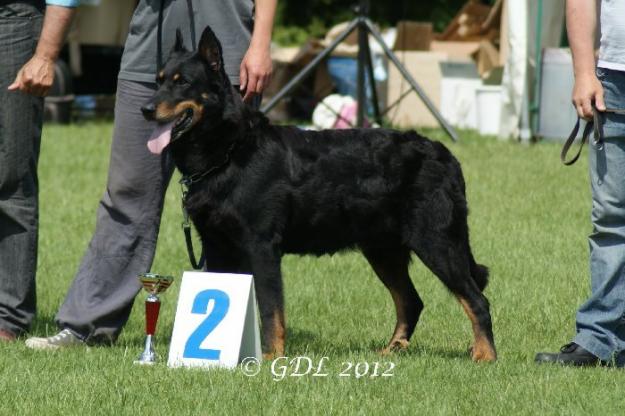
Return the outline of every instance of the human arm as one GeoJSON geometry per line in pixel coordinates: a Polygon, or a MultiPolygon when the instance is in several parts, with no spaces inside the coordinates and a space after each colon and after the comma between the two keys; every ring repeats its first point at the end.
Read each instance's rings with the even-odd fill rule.
{"type": "Polygon", "coordinates": [[[244,57],[241,63],[240,72],[240,86],[241,92],[244,92],[244,100],[248,101],[256,94],[260,94],[268,85],[271,79],[272,71],[272,63],[270,51],[272,32],[277,0],[255,0],[255,11],[254,28],[249,48],[244,57]]]}
{"type": "Polygon", "coordinates": [[[595,55],[594,51],[597,22],[597,5],[596,0],[566,0],[566,17],[568,38],[572,53],[575,78],[572,101],[579,116],[585,118],[592,118],[592,103],[594,102],[597,109],[601,111],[605,110],[603,86],[595,74],[595,55]]]}
{"type": "Polygon", "coordinates": [[[7,88],[12,91],[19,90],[32,95],[45,96],[52,85],[54,74],[54,64],[64,43],[65,37],[78,4],[77,0],[48,0],[41,34],[34,54],[31,58],[19,71],[13,83],[7,88]]]}

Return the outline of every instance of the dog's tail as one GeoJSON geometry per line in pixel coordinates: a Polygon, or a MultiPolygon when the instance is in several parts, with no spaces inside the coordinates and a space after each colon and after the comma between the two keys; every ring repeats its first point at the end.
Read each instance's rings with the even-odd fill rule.
{"type": "Polygon", "coordinates": [[[487,266],[480,264],[476,263],[474,259],[471,253],[471,259],[470,272],[473,279],[482,293],[486,287],[488,283],[489,274],[489,270],[487,266]]]}

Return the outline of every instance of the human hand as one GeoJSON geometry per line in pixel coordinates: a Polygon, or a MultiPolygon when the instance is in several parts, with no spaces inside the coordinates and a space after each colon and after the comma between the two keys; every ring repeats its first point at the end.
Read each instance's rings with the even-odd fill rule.
{"type": "Polygon", "coordinates": [[[605,109],[603,86],[594,73],[576,77],[573,92],[572,102],[577,112],[578,116],[587,120],[591,120],[593,116],[592,103],[600,111],[604,111],[605,109]]]}
{"type": "Polygon", "coordinates": [[[249,102],[255,94],[260,94],[270,83],[272,72],[272,63],[269,47],[258,47],[251,45],[244,57],[241,63],[240,70],[240,89],[244,94],[243,100],[249,102]]]}
{"type": "Polygon", "coordinates": [[[11,91],[19,90],[32,95],[39,96],[46,96],[52,85],[54,77],[54,60],[35,54],[19,71],[13,83],[7,88],[11,91]]]}

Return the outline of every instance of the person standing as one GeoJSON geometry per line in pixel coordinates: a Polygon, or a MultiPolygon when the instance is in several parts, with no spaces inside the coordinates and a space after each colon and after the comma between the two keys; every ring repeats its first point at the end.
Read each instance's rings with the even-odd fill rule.
{"type": "Polygon", "coordinates": [[[115,342],[129,317],[134,299],[140,290],[138,274],[149,271],[154,257],[165,193],[174,169],[173,162],[166,151],[157,156],[148,151],[147,142],[156,125],[145,120],[140,109],[156,91],[157,69],[166,59],[175,42],[176,29],[181,29],[186,50],[195,50],[203,29],[209,25],[222,43],[226,73],[247,102],[255,99],[269,83],[271,72],[270,42],[277,0],[164,0],[158,1],[140,0],[134,13],[124,51],[118,80],[113,139],[107,187],[98,209],[96,229],[72,284],[56,317],[60,332],[53,336],[28,338],[25,345],[34,349],[56,349],[85,344],[109,344],[115,342]]]}
{"type": "Polygon", "coordinates": [[[0,0],[0,103],[0,208],[0,341],[12,341],[28,330],[36,311],[35,277],[37,262],[38,222],[38,182],[37,171],[43,116],[43,98],[48,92],[52,84],[54,75],[54,64],[62,47],[75,10],[79,0],[0,0]]]}
{"type": "MultiPolygon", "coordinates": [[[[574,366],[607,365],[621,367],[625,365],[625,150],[625,115],[606,112],[601,116],[604,120],[603,129],[605,138],[602,146],[591,145],[589,153],[590,177],[593,204],[591,216],[593,231],[589,238],[590,258],[591,295],[578,309],[576,319],[576,335],[573,341],[565,345],[557,353],[537,353],[535,360],[539,363],[555,363],[574,366]]],[[[593,118],[593,104],[599,112],[609,109],[625,109],[625,2],[620,0],[567,0],[566,10],[567,30],[573,56],[575,79],[573,102],[579,116],[588,119],[593,118]],[[594,51],[596,27],[599,20],[601,34],[599,58],[596,63],[594,51]]]]}

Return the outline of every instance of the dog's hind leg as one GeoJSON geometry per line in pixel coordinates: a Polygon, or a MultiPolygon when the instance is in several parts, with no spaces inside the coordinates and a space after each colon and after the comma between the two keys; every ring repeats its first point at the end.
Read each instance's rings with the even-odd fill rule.
{"type": "Polygon", "coordinates": [[[403,247],[398,249],[381,252],[377,250],[362,250],[365,256],[377,275],[390,292],[395,305],[397,319],[394,332],[387,347],[382,350],[382,354],[387,354],[395,350],[402,350],[408,347],[410,338],[413,333],[424,305],[413,285],[408,272],[409,251],[403,247]]]}
{"type": "Polygon", "coordinates": [[[280,269],[281,257],[273,249],[266,247],[255,247],[251,254],[251,264],[260,314],[262,330],[263,355],[265,359],[271,359],[284,355],[285,343],[285,324],[283,290],[282,278],[280,269]]]}
{"type": "Polygon", "coordinates": [[[470,251],[468,251],[468,243],[464,239],[454,235],[447,230],[434,230],[430,228],[415,239],[413,246],[414,251],[423,262],[446,286],[459,300],[471,322],[474,335],[474,343],[471,350],[472,359],[477,362],[482,361],[495,361],[497,356],[494,343],[491,318],[488,301],[481,291],[471,274],[470,251]]]}

